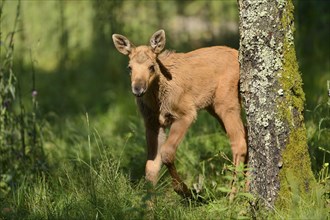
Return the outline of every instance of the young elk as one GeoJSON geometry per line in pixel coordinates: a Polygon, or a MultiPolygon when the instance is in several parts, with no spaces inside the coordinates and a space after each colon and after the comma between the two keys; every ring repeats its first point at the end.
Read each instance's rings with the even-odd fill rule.
{"type": "Polygon", "coordinates": [[[184,197],[191,197],[191,192],[179,176],[174,164],[176,151],[187,130],[196,118],[198,110],[205,109],[221,123],[222,122],[230,141],[234,164],[244,163],[247,153],[247,146],[245,136],[245,130],[241,118],[240,102],[238,89],[239,77],[238,51],[227,47],[218,46],[203,48],[187,53],[178,53],[167,51],[162,52],[166,42],[164,30],[160,30],[152,35],[149,46],[140,46],[136,47],[124,36],[114,33],[112,37],[115,46],[119,52],[129,57],[129,68],[131,72],[131,84],[132,92],[136,97],[136,101],[145,123],[147,148],[147,160],[145,169],[146,179],[155,185],[158,179],[158,174],[162,164],[165,164],[172,178],[174,190],[184,197]],[[169,134],[166,140],[165,130],[169,126],[169,134]]]}

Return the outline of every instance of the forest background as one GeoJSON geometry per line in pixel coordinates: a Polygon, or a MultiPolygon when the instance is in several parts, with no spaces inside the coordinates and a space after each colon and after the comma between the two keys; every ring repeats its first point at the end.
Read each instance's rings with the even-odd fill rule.
{"type": "MultiPolygon", "coordinates": [[[[1,145],[0,216],[11,218],[26,216],[30,218],[45,217],[64,218],[68,217],[103,218],[141,218],[145,213],[144,179],[145,152],[144,129],[131,92],[126,57],[117,52],[113,45],[111,34],[116,33],[125,35],[136,45],[147,44],[152,34],[159,29],[165,29],[167,38],[166,48],[181,52],[185,52],[202,47],[217,45],[226,45],[238,49],[239,43],[237,2],[233,0],[217,1],[72,1],[35,0],[7,1],[1,0],[1,68],[14,76],[9,82],[8,92],[1,91],[7,117],[12,116],[10,129],[1,135],[4,140],[11,140],[11,145],[1,145]]],[[[295,34],[296,50],[306,95],[305,120],[313,171],[317,180],[326,187],[322,198],[329,198],[329,172],[326,164],[330,161],[330,102],[329,98],[330,80],[330,10],[330,4],[326,1],[295,1],[295,34]]],[[[212,203],[198,208],[177,202],[181,200],[172,192],[169,179],[164,169],[158,190],[162,198],[159,203],[157,212],[161,218],[176,217],[180,218],[201,217],[206,213],[209,218],[220,215],[243,218],[252,215],[249,211],[242,211],[242,205],[252,196],[245,194],[233,204],[227,204],[225,197],[230,175],[230,150],[229,143],[222,128],[210,117],[202,112],[178,150],[178,168],[190,186],[202,191],[212,203]]],[[[303,215],[309,215],[305,209],[303,215]]]]}

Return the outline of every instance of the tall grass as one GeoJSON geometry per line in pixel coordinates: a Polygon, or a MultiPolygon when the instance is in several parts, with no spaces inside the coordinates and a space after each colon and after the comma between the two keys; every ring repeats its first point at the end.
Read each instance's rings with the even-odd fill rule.
{"type": "MultiPolygon", "coordinates": [[[[130,176],[123,169],[120,156],[116,158],[109,148],[114,146],[106,146],[97,129],[91,129],[89,119],[86,118],[86,129],[88,132],[80,135],[85,136],[85,142],[81,139],[76,142],[75,145],[84,145],[88,149],[93,149],[94,155],[88,150],[87,156],[84,152],[77,152],[77,156],[70,158],[61,158],[61,164],[57,170],[53,170],[51,174],[46,174],[38,177],[35,182],[26,181],[22,181],[17,188],[4,202],[0,204],[1,214],[4,218],[15,219],[24,217],[26,219],[42,219],[46,218],[55,219],[96,219],[100,218],[105,219],[144,219],[147,215],[147,203],[150,199],[145,182],[142,177],[137,181],[132,182],[130,176]]],[[[218,208],[223,205],[228,207],[229,201],[224,197],[220,200],[216,200],[212,197],[209,205],[204,205],[190,201],[184,201],[174,193],[171,186],[169,177],[164,174],[156,191],[157,202],[154,215],[161,219],[166,219],[170,218],[179,219],[183,219],[200,218],[207,214],[210,219],[217,216],[221,213],[226,216],[236,216],[240,210],[240,201],[230,205],[233,208],[218,208]]],[[[214,195],[219,193],[213,188],[208,189],[207,183],[202,189],[214,195]]],[[[208,179],[208,172],[200,173],[204,179],[208,179]]],[[[123,136],[124,143],[128,144],[127,137],[123,136]]],[[[202,169],[201,165],[197,165],[196,170],[202,169]]],[[[178,166],[186,166],[184,163],[178,166]]],[[[145,163],[142,159],[140,163],[145,163]]],[[[124,150],[126,146],[122,146],[124,150]]]]}
{"type": "MultiPolygon", "coordinates": [[[[23,97],[21,87],[22,82],[15,71],[14,62],[16,60],[14,46],[19,26],[21,1],[18,1],[17,4],[12,31],[8,33],[7,37],[3,37],[2,32],[0,34],[0,157],[0,202],[4,199],[11,189],[15,188],[18,182],[25,178],[32,180],[35,175],[47,169],[47,164],[45,160],[42,143],[41,122],[38,117],[37,100],[37,92],[35,89],[35,72],[32,67],[32,90],[29,98],[30,108],[23,104],[23,97]]],[[[0,7],[0,25],[2,25],[3,17],[3,8],[6,2],[2,1],[0,7]]],[[[33,60],[32,65],[33,68],[33,60]]]]}
{"type": "MultiPolygon", "coordinates": [[[[97,133],[92,132],[86,137],[89,146],[98,149],[98,160],[85,160],[78,154],[76,158],[68,159],[62,158],[62,162],[58,169],[50,174],[39,176],[35,182],[23,181],[12,194],[7,201],[1,204],[2,214],[5,218],[15,219],[24,217],[26,219],[95,219],[99,218],[106,219],[129,219],[139,214],[132,209],[139,204],[139,196],[136,194],[143,194],[137,185],[134,189],[130,183],[129,178],[120,171],[120,163],[112,157],[104,146],[100,144],[97,133]],[[91,144],[90,135],[94,135],[94,140],[91,144]]],[[[92,154],[87,156],[92,159],[92,154]]]]}
{"type": "MultiPolygon", "coordinates": [[[[144,155],[144,143],[142,123],[137,114],[130,115],[132,124],[126,124],[117,134],[114,129],[118,126],[113,125],[121,113],[119,105],[117,111],[112,110],[99,118],[81,115],[81,117],[64,121],[66,132],[58,136],[49,131],[45,132],[45,146],[52,169],[32,182],[28,179],[21,181],[17,187],[0,204],[0,217],[7,219],[99,219],[145,219],[147,215],[146,203],[148,199],[147,187],[143,179],[144,155]],[[132,175],[132,170],[137,172],[132,175]]],[[[329,178],[328,169],[321,170],[319,183],[323,184],[317,187],[310,198],[302,198],[295,196],[295,206],[287,210],[275,210],[271,213],[261,210],[254,211],[250,209],[251,196],[240,195],[236,197],[232,203],[228,201],[226,190],[229,186],[231,173],[228,168],[230,164],[225,156],[221,156],[220,151],[226,154],[230,151],[228,140],[213,119],[202,113],[201,117],[192,128],[179,149],[177,166],[184,178],[193,188],[200,190],[201,195],[206,199],[207,203],[185,202],[173,192],[170,182],[170,178],[164,170],[156,193],[157,197],[157,204],[154,212],[158,219],[249,219],[254,217],[269,219],[310,218],[325,219],[329,215],[325,201],[329,196],[329,191],[325,191],[329,184],[329,178]]]]}
{"type": "MultiPolygon", "coordinates": [[[[0,216],[5,219],[143,219],[147,219],[149,215],[147,205],[151,195],[147,192],[148,187],[143,177],[144,156],[137,155],[139,162],[142,166],[141,175],[132,178],[129,171],[132,164],[122,163],[133,149],[131,145],[142,148],[143,140],[139,141],[135,136],[137,131],[132,130],[130,135],[120,135],[115,138],[121,145],[120,153],[117,150],[118,144],[107,141],[103,138],[100,129],[104,125],[94,122],[92,118],[83,116],[70,123],[76,128],[75,139],[69,143],[76,153],[68,157],[64,151],[62,155],[49,155],[53,156],[54,168],[50,172],[40,176],[33,182],[28,180],[22,181],[0,205],[0,216]],[[56,163],[57,159],[61,163],[56,163]]],[[[229,190],[232,175],[230,165],[225,156],[218,154],[213,155],[215,142],[227,142],[226,137],[220,134],[206,136],[198,133],[199,128],[203,125],[205,118],[193,127],[190,135],[195,134],[195,138],[187,137],[178,156],[179,160],[177,164],[180,171],[191,187],[200,190],[200,195],[204,199],[202,203],[194,200],[187,201],[175,194],[171,186],[171,179],[163,169],[160,181],[155,193],[157,198],[153,215],[158,219],[290,219],[294,218],[305,219],[326,219],[329,215],[328,207],[329,195],[329,177],[327,165],[319,172],[319,183],[313,190],[310,197],[304,198],[298,195],[292,196],[294,205],[286,210],[277,210],[267,211],[262,209],[252,210],[250,204],[254,199],[252,195],[246,194],[242,190],[231,203],[226,195],[229,190]],[[201,154],[210,155],[203,158],[196,157],[194,149],[185,153],[181,151],[188,146],[202,146],[201,154]],[[203,137],[211,142],[203,143],[203,137]]],[[[207,126],[202,128],[210,131],[212,126],[207,126]]],[[[244,180],[237,184],[245,184],[244,180]]]]}

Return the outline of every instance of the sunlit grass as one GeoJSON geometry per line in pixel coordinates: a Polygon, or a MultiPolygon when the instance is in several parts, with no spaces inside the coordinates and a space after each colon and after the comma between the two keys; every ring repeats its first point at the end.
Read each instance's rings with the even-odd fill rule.
{"type": "MultiPolygon", "coordinates": [[[[34,182],[23,182],[19,184],[5,202],[0,204],[1,216],[6,219],[48,219],[146,219],[148,215],[147,204],[148,198],[147,187],[143,174],[145,160],[144,143],[144,138],[135,136],[144,134],[133,126],[126,135],[120,133],[108,135],[106,139],[101,135],[107,133],[107,128],[112,131],[112,126],[107,126],[103,123],[97,123],[90,116],[87,121],[86,115],[72,121],[64,122],[71,130],[53,141],[63,150],[60,154],[58,149],[48,149],[48,157],[53,157],[54,167],[49,172],[41,176],[34,182]],[[135,168],[131,164],[140,164],[140,174],[135,176],[133,183],[130,174],[135,168]],[[136,162],[128,162],[126,158],[136,156],[136,162]],[[63,149],[72,147],[70,152],[63,149]],[[135,150],[140,153],[133,154],[135,150]]],[[[233,202],[228,201],[227,193],[222,192],[225,188],[229,189],[230,171],[221,172],[223,168],[231,164],[217,151],[229,152],[229,144],[227,138],[217,125],[211,126],[207,123],[197,121],[183,143],[179,151],[177,165],[180,172],[191,188],[195,186],[201,178],[201,196],[206,199],[206,203],[200,203],[193,201],[185,201],[172,190],[170,178],[164,168],[156,192],[157,200],[153,215],[160,219],[250,219],[254,216],[263,219],[280,219],[303,218],[325,219],[329,214],[325,201],[326,189],[324,183],[313,190],[311,197],[307,198],[300,198],[299,195],[293,197],[295,205],[286,210],[274,210],[266,211],[262,209],[255,212],[249,207],[254,196],[237,195],[233,202]],[[203,134],[197,131],[203,129],[203,134]]],[[[322,179],[329,178],[327,172],[323,170],[322,179]]],[[[136,126],[141,126],[138,116],[136,116],[136,126]]]]}

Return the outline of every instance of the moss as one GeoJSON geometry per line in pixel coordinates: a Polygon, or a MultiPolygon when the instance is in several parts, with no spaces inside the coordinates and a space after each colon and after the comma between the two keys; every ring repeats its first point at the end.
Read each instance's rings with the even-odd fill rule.
{"type": "Polygon", "coordinates": [[[282,153],[282,159],[283,165],[282,169],[279,174],[281,186],[276,204],[279,209],[288,208],[292,203],[293,196],[296,194],[303,197],[310,192],[311,187],[315,182],[311,169],[311,165],[308,151],[306,145],[307,139],[306,134],[306,130],[304,126],[290,132],[288,143],[282,153]]]}
{"type": "Polygon", "coordinates": [[[316,183],[311,170],[311,164],[307,147],[307,143],[306,130],[303,121],[303,112],[305,100],[305,95],[302,88],[302,80],[299,72],[293,40],[293,35],[294,29],[292,21],[293,21],[293,5],[291,0],[289,0],[285,6],[281,20],[283,30],[285,34],[283,45],[283,69],[280,74],[281,76],[279,81],[283,90],[284,96],[279,97],[278,108],[279,113],[278,115],[287,125],[290,133],[285,146],[282,152],[282,160],[283,166],[279,175],[281,185],[276,204],[279,209],[288,208],[292,203],[294,194],[298,194],[301,196],[308,194],[311,186],[310,185],[316,183]]]}

